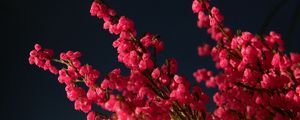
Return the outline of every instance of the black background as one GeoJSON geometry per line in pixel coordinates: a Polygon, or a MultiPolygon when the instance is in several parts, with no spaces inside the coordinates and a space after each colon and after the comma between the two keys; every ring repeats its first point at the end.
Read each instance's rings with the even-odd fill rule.
{"type": "MultiPolygon", "coordinates": [[[[74,110],[72,102],[68,101],[64,90],[64,86],[58,83],[55,76],[36,67],[28,64],[28,60],[29,53],[35,43],[40,43],[45,47],[54,49],[56,53],[69,50],[77,50],[83,53],[82,62],[91,64],[102,73],[106,73],[114,68],[122,66],[123,65],[117,62],[116,51],[112,48],[111,43],[116,37],[101,29],[102,28],[101,21],[94,17],[91,17],[89,11],[92,0],[10,0],[5,2],[1,2],[1,62],[1,92],[0,96],[1,100],[1,116],[3,120],[10,119],[41,120],[69,119],[76,120],[86,119],[84,113],[74,110]]],[[[165,43],[166,47],[165,51],[157,57],[162,60],[168,56],[177,58],[179,65],[179,72],[185,75],[194,83],[192,73],[198,68],[203,67],[214,70],[212,62],[210,58],[201,58],[197,56],[197,45],[208,42],[214,44],[205,31],[196,27],[196,22],[197,16],[192,13],[191,6],[192,0],[107,0],[109,4],[115,8],[120,15],[126,15],[134,20],[139,33],[147,32],[151,32],[159,34],[165,43]]],[[[252,32],[257,33],[262,25],[264,20],[271,10],[280,0],[217,0],[212,3],[218,6],[225,17],[225,25],[232,27],[235,30],[239,29],[252,32]]],[[[289,0],[287,4],[279,11],[272,21],[269,30],[274,30],[283,34],[283,38],[286,38],[286,33],[296,6],[297,0],[289,0]]],[[[298,36],[300,32],[300,24],[298,23],[294,32],[289,40],[285,40],[287,51],[300,52],[300,41],[298,36]]],[[[214,105],[211,103],[207,106],[210,111],[214,110],[214,105]]],[[[216,90],[212,89],[204,89],[211,95],[216,90]]]]}

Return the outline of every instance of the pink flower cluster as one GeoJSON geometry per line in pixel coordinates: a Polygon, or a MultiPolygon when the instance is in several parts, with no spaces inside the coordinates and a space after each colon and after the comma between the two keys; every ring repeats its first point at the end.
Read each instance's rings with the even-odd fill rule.
{"type": "Polygon", "coordinates": [[[30,52],[30,55],[29,60],[28,58],[30,64],[34,64],[41,68],[43,68],[45,70],[49,70],[51,73],[56,74],[58,73],[58,71],[56,67],[51,64],[51,59],[54,53],[53,50],[48,49],[44,49],[43,51],[42,47],[38,44],[35,44],[34,48],[36,48],[30,52]]]}
{"type": "Polygon", "coordinates": [[[199,86],[195,86],[190,90],[191,85],[187,79],[177,73],[178,67],[175,58],[168,58],[162,66],[157,65],[155,56],[164,49],[164,44],[157,36],[151,33],[146,33],[141,38],[137,38],[137,33],[133,21],[124,16],[117,16],[116,12],[101,1],[94,1],[90,11],[92,16],[96,16],[100,19],[104,20],[103,28],[108,30],[111,34],[120,35],[112,44],[117,51],[118,55],[118,61],[124,64],[130,71],[130,75],[126,76],[121,75],[121,69],[117,68],[108,73],[102,81],[97,81],[100,75],[98,71],[94,69],[89,65],[81,65],[78,58],[81,56],[80,52],[69,51],[65,53],[60,53],[60,59],[53,59],[51,54],[48,59],[54,61],[67,65],[60,69],[58,78],[59,82],[66,85],[67,96],[69,100],[75,102],[75,109],[88,113],[87,120],[102,119],[118,119],[122,120],[151,119],[157,120],[164,119],[191,119],[210,118],[204,106],[208,101],[208,96],[201,90],[199,86]],[[110,117],[105,115],[99,111],[95,111],[91,105],[95,105],[114,114],[110,117]],[[86,86],[82,88],[82,82],[86,86]]]}
{"type": "Polygon", "coordinates": [[[184,77],[177,75],[177,63],[175,59],[171,58],[167,59],[165,64],[160,67],[155,63],[155,55],[164,49],[164,44],[156,35],[149,33],[144,34],[140,39],[136,38],[137,33],[133,21],[124,16],[119,17],[113,12],[115,14],[110,14],[110,12],[104,13],[107,11],[112,11],[107,5],[97,1],[93,3],[90,14],[104,20],[103,28],[108,29],[110,33],[115,34],[120,36],[113,43],[113,47],[117,49],[118,55],[118,61],[124,63],[125,66],[131,70],[131,75],[127,77],[118,77],[120,73],[119,69],[113,74],[109,74],[109,79],[105,79],[101,84],[111,89],[115,89],[121,92],[123,92],[122,97],[123,98],[121,103],[125,103],[130,104],[130,109],[126,108],[120,110],[116,110],[110,107],[108,110],[113,112],[118,111],[116,113],[119,119],[135,119],[139,118],[146,119],[170,119],[170,111],[173,115],[171,117],[178,118],[196,117],[196,116],[182,108],[184,106],[190,109],[205,113],[204,103],[208,100],[200,99],[195,99],[195,95],[197,95],[201,98],[205,98],[205,94],[201,90],[195,91],[192,93],[188,90],[190,86],[189,82],[184,77]],[[178,113],[186,112],[183,115],[178,113]]]}
{"type": "Polygon", "coordinates": [[[271,118],[275,120],[290,119],[300,119],[300,96],[299,92],[300,86],[299,67],[300,61],[300,54],[294,53],[288,55],[284,53],[283,41],[278,33],[272,32],[268,35],[264,36],[259,35],[255,35],[249,32],[243,32],[239,31],[236,35],[231,34],[230,29],[224,26],[222,22],[224,18],[221,14],[218,8],[209,6],[209,3],[205,0],[194,0],[192,7],[194,13],[198,13],[198,27],[203,28],[203,27],[208,28],[208,32],[217,43],[211,50],[206,45],[199,47],[198,51],[200,56],[210,54],[215,62],[218,69],[222,69],[223,73],[213,75],[211,71],[204,69],[200,69],[195,72],[194,75],[198,82],[205,80],[207,87],[217,86],[219,90],[214,96],[214,101],[218,106],[214,113],[214,117],[222,119],[262,119],[262,120],[271,118]]]}
{"type": "Polygon", "coordinates": [[[134,22],[126,16],[118,16],[116,12],[101,0],[95,0],[92,4],[90,11],[91,15],[103,20],[103,29],[108,30],[112,34],[119,36],[111,45],[117,50],[118,61],[124,64],[130,71],[130,75],[121,75],[121,69],[117,68],[108,73],[100,81],[100,72],[95,69],[90,65],[82,65],[79,59],[81,56],[81,52],[69,51],[61,53],[58,59],[53,58],[54,51],[47,49],[43,49],[38,43],[30,53],[29,63],[34,64],[54,74],[58,74],[58,81],[66,86],[65,89],[68,99],[74,102],[74,108],[87,113],[87,120],[113,119],[126,120],[148,119],[151,120],[166,120],[173,119],[186,120],[211,119],[215,120],[224,119],[228,120],[243,119],[272,119],[277,120],[300,119],[300,54],[296,53],[292,53],[288,55],[284,53],[283,41],[278,33],[272,32],[265,36],[239,31],[235,35],[231,32],[230,28],[224,27],[223,22],[224,18],[217,7],[213,7],[205,0],[194,0],[192,6],[193,12],[198,14],[198,20],[197,25],[201,28],[207,28],[207,31],[217,43],[216,47],[205,44],[198,47],[198,52],[199,56],[204,56],[211,55],[215,63],[216,67],[222,71],[221,73],[213,73],[212,71],[202,68],[193,73],[193,75],[198,83],[204,81],[207,87],[218,87],[218,92],[214,94],[213,99],[217,106],[216,110],[212,113],[208,112],[205,107],[209,98],[198,85],[192,86],[185,76],[179,74],[177,62],[174,58],[167,58],[161,66],[156,63],[156,55],[164,49],[164,44],[155,34],[147,33],[138,38],[138,32],[136,31],[134,22]],[[51,62],[57,62],[65,65],[58,70],[51,62]],[[94,107],[98,107],[113,114],[110,116],[106,115],[104,111],[98,111],[94,107]]]}

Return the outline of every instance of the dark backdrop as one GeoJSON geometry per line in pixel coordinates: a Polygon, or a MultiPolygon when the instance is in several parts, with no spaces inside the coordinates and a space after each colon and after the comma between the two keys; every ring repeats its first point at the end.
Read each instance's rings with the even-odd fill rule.
{"type": "MultiPolygon", "coordinates": [[[[101,22],[94,17],[90,16],[89,11],[92,0],[9,0],[5,2],[1,2],[1,70],[1,98],[1,117],[5,119],[47,120],[64,119],[80,120],[86,118],[83,112],[74,111],[73,103],[67,100],[64,87],[57,82],[56,77],[49,73],[28,64],[28,56],[30,51],[35,43],[39,43],[48,48],[53,48],[56,52],[70,50],[75,50],[82,51],[83,55],[82,59],[84,63],[88,63],[92,65],[103,73],[107,72],[118,66],[123,66],[116,61],[116,51],[112,48],[111,43],[116,37],[101,29],[101,22]]],[[[201,67],[205,67],[209,69],[213,69],[213,64],[210,58],[199,58],[197,55],[197,46],[202,43],[207,42],[213,43],[205,31],[196,27],[196,20],[197,16],[192,13],[191,8],[192,0],[107,0],[121,15],[125,15],[133,19],[136,23],[137,29],[140,33],[148,31],[159,34],[166,44],[166,50],[158,58],[163,59],[167,56],[172,56],[178,59],[180,73],[186,75],[189,79],[193,81],[192,72],[201,67]]],[[[280,0],[217,0],[212,2],[217,5],[221,10],[225,17],[225,24],[232,27],[234,30],[239,29],[257,33],[262,25],[264,20],[271,10],[280,0]]],[[[274,18],[268,28],[283,33],[283,38],[287,38],[286,33],[296,7],[297,0],[289,0],[287,4],[282,8],[274,18]]],[[[288,51],[299,51],[300,44],[299,39],[300,24],[296,24],[294,34],[285,42],[288,51]]],[[[211,95],[216,90],[212,89],[204,89],[211,95]]],[[[207,109],[214,110],[214,104],[209,104],[207,109]]]]}

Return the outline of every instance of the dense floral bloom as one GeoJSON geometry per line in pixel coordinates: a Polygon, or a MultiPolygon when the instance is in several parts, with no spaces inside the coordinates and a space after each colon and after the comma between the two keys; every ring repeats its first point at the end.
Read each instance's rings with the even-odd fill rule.
{"type": "Polygon", "coordinates": [[[91,15],[96,17],[104,21],[103,28],[107,30],[114,35],[118,35],[117,39],[111,45],[116,49],[118,61],[126,66],[131,73],[123,76],[120,68],[116,68],[108,73],[103,75],[103,80],[97,80],[101,77],[99,71],[95,69],[90,65],[80,63],[81,52],[73,51],[62,52],[57,59],[53,57],[54,53],[52,50],[43,48],[38,44],[34,45],[34,50],[30,51],[29,63],[49,71],[54,74],[58,74],[58,79],[59,83],[64,84],[67,98],[74,103],[75,110],[79,110],[87,114],[87,120],[115,119],[124,120],[136,120],[140,119],[159,120],[177,119],[190,120],[206,119],[211,120],[215,120],[224,119],[228,120],[247,119],[256,119],[260,120],[269,119],[277,120],[294,119],[300,119],[300,54],[296,53],[286,54],[280,34],[272,31],[266,36],[258,35],[245,31],[240,31],[235,34],[233,34],[230,28],[223,26],[224,17],[218,8],[210,5],[207,0],[194,0],[192,4],[192,9],[194,13],[198,15],[197,27],[206,28],[211,37],[217,43],[214,47],[207,44],[198,47],[198,56],[206,56],[210,55],[215,63],[216,68],[220,70],[220,73],[215,73],[204,68],[197,69],[193,74],[197,82],[205,82],[206,87],[217,87],[218,91],[214,94],[213,100],[218,107],[212,112],[208,112],[205,107],[209,98],[198,85],[193,86],[186,77],[178,73],[178,63],[175,58],[168,58],[160,66],[157,62],[156,55],[164,49],[164,44],[158,36],[148,32],[139,37],[138,32],[136,31],[134,22],[126,16],[118,16],[115,10],[110,7],[101,0],[95,0],[92,4],[90,11],[91,15]],[[62,68],[55,67],[52,62],[57,62],[63,64],[62,68]],[[106,111],[97,111],[96,106],[106,111]],[[105,115],[106,112],[112,112],[111,116],[105,115]]]}
{"type": "Polygon", "coordinates": [[[30,52],[29,62],[30,64],[34,64],[45,70],[49,70],[51,73],[56,74],[58,73],[58,71],[56,67],[51,64],[51,60],[53,55],[53,50],[49,49],[42,49],[42,46],[38,44],[35,44],[34,48],[36,48],[30,52]]]}
{"type": "MultiPolygon", "coordinates": [[[[214,96],[214,101],[218,106],[214,113],[215,117],[223,119],[265,119],[269,118],[276,119],[300,119],[299,113],[300,106],[295,103],[299,103],[299,94],[295,94],[299,84],[298,71],[295,75],[296,69],[300,68],[295,66],[300,62],[291,62],[297,58],[297,54],[293,54],[289,56],[284,54],[283,42],[280,34],[272,31],[270,34],[265,36],[255,35],[249,32],[239,32],[238,34],[234,35],[230,32],[231,30],[223,25],[224,18],[217,7],[210,7],[205,0],[195,0],[192,6],[194,13],[198,13],[198,18],[201,24],[197,26],[208,28],[208,33],[211,34],[212,39],[217,40],[217,45],[212,48],[211,55],[216,64],[216,68],[222,69],[224,73],[208,76],[205,69],[200,69],[195,72],[194,76],[199,82],[203,80],[205,81],[207,86],[210,87],[212,78],[222,78],[213,81],[220,90],[214,96]],[[198,4],[202,4],[202,7],[195,7],[196,2],[198,4]],[[210,21],[209,24],[203,21],[210,21]]],[[[199,51],[203,51],[204,47],[200,47],[199,51]]]]}

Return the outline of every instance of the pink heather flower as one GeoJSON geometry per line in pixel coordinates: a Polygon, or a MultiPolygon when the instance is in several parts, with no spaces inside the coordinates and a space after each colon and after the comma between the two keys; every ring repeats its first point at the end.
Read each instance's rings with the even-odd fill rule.
{"type": "Polygon", "coordinates": [[[143,87],[141,88],[140,88],[136,97],[136,98],[140,100],[144,99],[146,95],[150,93],[151,89],[150,91],[148,87],[143,87]]]}
{"type": "Polygon", "coordinates": [[[201,2],[200,4],[198,0],[194,0],[192,5],[192,9],[194,13],[197,13],[201,11],[202,10],[203,10],[201,2]]]}
{"type": "Polygon", "coordinates": [[[247,113],[245,113],[249,116],[253,116],[255,113],[255,108],[251,106],[247,106],[246,109],[247,113]]]}
{"type": "Polygon", "coordinates": [[[174,81],[179,84],[183,82],[183,77],[179,76],[180,75],[175,75],[174,77],[174,81]]]}
{"type": "Polygon", "coordinates": [[[44,55],[48,57],[52,57],[54,53],[55,52],[51,49],[47,49],[45,48],[43,52],[44,52],[44,55]]]}
{"type": "Polygon", "coordinates": [[[170,98],[178,101],[180,105],[181,104],[188,102],[190,98],[191,97],[187,95],[189,95],[187,91],[188,86],[186,86],[183,84],[178,84],[178,86],[173,90],[172,91],[170,95],[170,98]]]}
{"type": "Polygon", "coordinates": [[[293,99],[295,103],[296,102],[297,104],[300,103],[300,96],[295,95],[293,99]]]}
{"type": "Polygon", "coordinates": [[[72,57],[74,52],[72,51],[67,51],[66,54],[68,58],[71,58],[72,57]]]}
{"type": "Polygon", "coordinates": [[[197,26],[201,28],[205,27],[209,27],[209,18],[206,14],[205,16],[205,13],[201,11],[198,13],[198,17],[197,26]]]}
{"type": "Polygon", "coordinates": [[[261,104],[262,102],[262,98],[259,96],[257,96],[255,100],[256,105],[257,104],[261,104]]]}
{"type": "Polygon", "coordinates": [[[155,37],[151,34],[149,33],[145,33],[147,34],[142,38],[140,39],[142,40],[140,40],[143,45],[143,46],[148,47],[151,45],[152,45],[152,38],[155,37]]]}
{"type": "Polygon", "coordinates": [[[139,69],[144,70],[148,69],[147,68],[147,64],[146,60],[141,60],[139,64],[139,69]]]}
{"type": "MultiPolygon", "coordinates": [[[[219,9],[215,7],[214,6],[211,10],[211,12],[215,20],[217,20],[217,22],[222,22],[224,18],[220,13],[219,9]]],[[[212,24],[212,26],[213,26],[213,25],[212,24]]]]}
{"type": "Polygon", "coordinates": [[[123,60],[125,64],[127,63],[129,67],[130,66],[133,68],[137,68],[137,67],[139,63],[138,55],[136,51],[131,51],[129,55],[129,58],[123,58],[126,60],[123,60]],[[126,63],[127,60],[125,59],[128,59],[128,63],[127,61],[126,63]]]}
{"type": "Polygon", "coordinates": [[[300,63],[300,54],[298,53],[290,53],[290,56],[293,63],[300,63]]]}
{"type": "Polygon", "coordinates": [[[198,82],[200,83],[203,79],[205,81],[209,79],[210,76],[212,76],[212,72],[205,69],[198,69],[197,71],[193,73],[193,75],[197,81],[198,82]]]}
{"type": "Polygon", "coordinates": [[[246,42],[250,41],[254,36],[252,33],[248,32],[243,32],[241,36],[242,40],[244,40],[246,42]]]}
{"type": "MultiPolygon", "coordinates": [[[[299,81],[300,81],[300,67],[299,67],[298,67],[294,69],[293,74],[296,80],[299,81]]],[[[298,65],[299,66],[299,62],[298,65]]]]}
{"type": "Polygon", "coordinates": [[[244,71],[245,68],[247,64],[246,60],[245,62],[243,58],[243,61],[241,61],[237,68],[239,72],[240,70],[240,72],[244,71]]]}
{"type": "Polygon", "coordinates": [[[205,0],[203,0],[200,4],[199,0],[194,0],[192,4],[192,9],[194,13],[197,13],[203,11],[205,9],[206,9],[203,4],[205,4],[206,7],[209,7],[209,3],[205,0]]]}
{"type": "Polygon", "coordinates": [[[253,75],[252,77],[252,73],[251,69],[247,68],[246,68],[244,72],[244,78],[247,79],[252,79],[253,75]]]}
{"type": "Polygon", "coordinates": [[[115,11],[110,9],[104,4],[100,4],[96,2],[93,2],[91,7],[90,12],[92,16],[97,16],[98,18],[102,18],[106,19],[110,16],[114,16],[116,15],[115,11]]]}
{"type": "Polygon", "coordinates": [[[100,104],[98,103],[102,104],[103,102],[107,100],[107,95],[109,95],[109,94],[108,92],[107,94],[103,88],[97,87],[95,91],[96,91],[97,97],[97,104],[100,104]]]}
{"type": "Polygon", "coordinates": [[[206,44],[203,45],[198,47],[198,54],[199,56],[203,56],[210,55],[211,49],[210,45],[206,44]]]}
{"type": "Polygon", "coordinates": [[[155,42],[154,46],[156,50],[156,53],[161,52],[164,48],[164,43],[161,41],[157,41],[159,42],[155,42]]]}
{"type": "Polygon", "coordinates": [[[79,74],[84,77],[85,82],[87,86],[91,87],[94,86],[94,85],[96,81],[99,77],[100,76],[100,72],[94,69],[90,66],[88,65],[84,65],[86,66],[81,66],[79,70],[79,74]]]}
{"type": "Polygon", "coordinates": [[[220,62],[220,64],[219,64],[221,68],[226,68],[228,65],[229,64],[227,59],[221,59],[220,62]]]}
{"type": "Polygon", "coordinates": [[[238,39],[239,38],[235,37],[233,38],[232,39],[231,44],[231,48],[234,49],[235,49],[239,46],[238,39]]]}
{"type": "Polygon", "coordinates": [[[157,79],[160,75],[160,71],[159,68],[155,68],[152,73],[151,75],[153,79],[157,79]]]}
{"type": "Polygon", "coordinates": [[[60,59],[63,60],[67,60],[68,58],[66,54],[65,53],[61,53],[60,55],[60,59]]]}
{"type": "Polygon", "coordinates": [[[96,91],[92,88],[89,88],[88,92],[87,93],[87,98],[90,100],[96,100],[97,99],[97,95],[96,91]]]}
{"type": "Polygon", "coordinates": [[[135,27],[133,21],[132,21],[128,18],[124,17],[126,16],[121,16],[119,20],[119,23],[117,24],[117,28],[121,30],[122,31],[135,31],[135,27]]]}
{"type": "Polygon", "coordinates": [[[287,55],[283,55],[285,56],[282,56],[282,60],[280,62],[279,67],[281,71],[286,71],[286,69],[292,65],[292,63],[290,59],[290,58],[287,57],[287,55]]]}
{"type": "Polygon", "coordinates": [[[217,47],[213,47],[211,51],[211,55],[213,60],[215,61],[219,60],[219,55],[218,57],[220,50],[220,49],[215,48],[217,47]]]}
{"type": "Polygon", "coordinates": [[[114,95],[110,95],[109,100],[105,103],[104,108],[108,110],[113,111],[114,109],[113,108],[117,101],[117,100],[114,95]]]}
{"type": "Polygon", "coordinates": [[[93,16],[97,15],[97,14],[99,11],[98,5],[100,5],[98,3],[94,2],[93,1],[90,11],[91,15],[93,16]]]}
{"type": "Polygon", "coordinates": [[[89,70],[90,72],[92,68],[90,67],[92,66],[86,65],[84,66],[82,66],[79,70],[79,74],[82,76],[86,76],[89,72],[89,70]]]}
{"type": "MultiPolygon", "coordinates": [[[[63,68],[62,70],[59,70],[59,74],[58,81],[61,83],[65,83],[65,81],[70,81],[72,80],[65,80],[70,78],[68,77],[66,72],[63,68]]],[[[71,82],[67,82],[69,83],[71,82]]]]}
{"type": "Polygon", "coordinates": [[[281,39],[281,35],[273,31],[271,31],[269,35],[265,37],[265,39],[268,45],[271,49],[275,49],[276,51],[276,49],[280,51],[284,51],[283,40],[281,39]]]}
{"type": "Polygon", "coordinates": [[[170,77],[169,79],[168,75],[164,74],[163,73],[159,79],[163,85],[169,85],[170,83],[170,77]]]}
{"type": "Polygon", "coordinates": [[[106,29],[108,29],[111,34],[116,34],[117,35],[121,33],[123,31],[119,28],[122,28],[117,26],[119,24],[114,24],[110,22],[112,21],[105,21],[104,25],[103,23],[103,28],[106,29]]]}
{"type": "Polygon", "coordinates": [[[88,113],[91,109],[91,101],[87,100],[89,99],[83,98],[79,98],[81,99],[77,99],[75,102],[74,106],[76,110],[80,110],[86,113],[88,113]]]}
{"type": "MultiPolygon", "coordinates": [[[[31,52],[30,50],[30,56],[37,56],[38,52],[36,50],[32,50],[31,52]]],[[[35,62],[33,60],[33,63],[29,63],[32,64],[35,62]]]]}
{"type": "Polygon", "coordinates": [[[76,59],[81,57],[81,53],[79,51],[75,51],[77,52],[74,52],[70,58],[72,60],[76,59]]]}
{"type": "Polygon", "coordinates": [[[224,18],[220,13],[218,8],[214,7],[211,9],[212,16],[209,16],[210,22],[210,26],[214,27],[218,26],[220,22],[222,22],[224,18]]]}
{"type": "Polygon", "coordinates": [[[100,120],[100,116],[99,119],[97,119],[96,114],[96,112],[89,112],[87,116],[87,120],[100,120]]]}
{"type": "Polygon", "coordinates": [[[273,56],[271,64],[276,68],[279,67],[280,61],[281,61],[280,58],[281,60],[279,53],[275,53],[277,54],[273,54],[275,55],[273,56]]]}
{"type": "Polygon", "coordinates": [[[269,75],[265,74],[264,74],[262,79],[263,79],[261,82],[261,86],[264,88],[269,88],[270,87],[272,83],[271,84],[271,79],[269,75]]]}
{"type": "Polygon", "coordinates": [[[228,51],[224,49],[219,53],[219,58],[222,59],[227,59],[228,53],[228,51]]]}
{"type": "Polygon", "coordinates": [[[76,59],[72,61],[73,66],[76,68],[80,68],[81,66],[81,62],[77,59],[76,59]]]}
{"type": "Polygon", "coordinates": [[[34,47],[36,51],[40,51],[42,49],[41,45],[37,44],[35,44],[34,47]]]}
{"type": "Polygon", "coordinates": [[[211,38],[216,41],[218,41],[222,40],[224,36],[222,32],[218,29],[216,25],[218,25],[216,20],[214,19],[210,16],[209,17],[209,23],[211,27],[210,28],[209,27],[207,31],[210,35],[211,33],[211,38]]]}
{"type": "Polygon", "coordinates": [[[179,93],[183,93],[186,92],[186,88],[183,84],[179,84],[177,88],[177,90],[179,93]]]}
{"type": "Polygon", "coordinates": [[[209,80],[205,81],[205,83],[206,87],[211,88],[217,87],[216,86],[216,79],[218,78],[211,77],[209,80]]]}
{"type": "Polygon", "coordinates": [[[51,64],[52,57],[54,53],[53,50],[49,49],[42,49],[42,46],[38,44],[35,44],[34,49],[36,50],[32,50],[30,53],[29,59],[28,59],[30,64],[34,64],[41,68],[43,68],[45,70],[49,70],[51,73],[56,74],[58,73],[58,71],[56,67],[51,64]]]}
{"type": "Polygon", "coordinates": [[[54,74],[58,74],[58,72],[57,68],[53,66],[49,66],[49,71],[54,74]]]}
{"type": "Polygon", "coordinates": [[[152,69],[154,66],[154,64],[152,60],[151,59],[147,59],[143,61],[147,62],[146,63],[147,69],[152,69]]]}
{"type": "Polygon", "coordinates": [[[294,91],[290,91],[284,96],[288,99],[293,99],[296,94],[295,95],[294,91]]]}
{"type": "Polygon", "coordinates": [[[104,79],[101,84],[101,88],[105,88],[103,89],[109,88],[110,84],[110,81],[106,79],[104,79]]]}
{"type": "Polygon", "coordinates": [[[300,96],[300,86],[299,84],[296,88],[296,94],[297,92],[300,96]]]}
{"type": "Polygon", "coordinates": [[[214,102],[219,106],[223,104],[224,102],[225,104],[225,100],[224,96],[218,93],[216,93],[213,97],[214,102]]]}
{"type": "Polygon", "coordinates": [[[257,51],[251,46],[247,46],[246,48],[242,48],[242,51],[241,52],[243,56],[243,61],[245,61],[247,63],[256,63],[257,51]]]}
{"type": "Polygon", "coordinates": [[[211,12],[210,10],[211,14],[216,15],[220,13],[219,9],[215,7],[212,7],[211,12]]]}
{"type": "Polygon", "coordinates": [[[250,42],[253,47],[255,48],[259,51],[261,51],[262,47],[264,46],[262,42],[261,38],[257,37],[253,37],[250,42]]]}
{"type": "Polygon", "coordinates": [[[66,93],[67,91],[67,96],[70,101],[75,101],[76,100],[81,96],[86,94],[86,92],[83,88],[74,86],[74,84],[69,84],[65,87],[66,93]]]}
{"type": "Polygon", "coordinates": [[[232,67],[237,68],[239,64],[239,61],[234,59],[230,59],[229,62],[232,67]]]}
{"type": "Polygon", "coordinates": [[[125,31],[121,31],[119,39],[132,39],[132,35],[135,36],[137,35],[137,32],[135,31],[129,31],[131,32],[125,31]]]}

